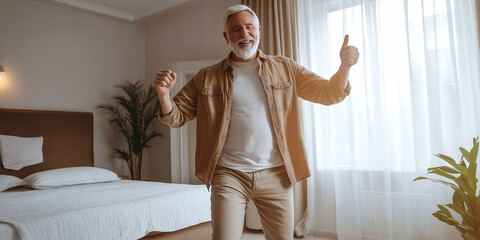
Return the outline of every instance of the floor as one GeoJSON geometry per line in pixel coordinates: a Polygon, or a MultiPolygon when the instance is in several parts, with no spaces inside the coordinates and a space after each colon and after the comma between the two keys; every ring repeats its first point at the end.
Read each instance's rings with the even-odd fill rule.
{"type": "MultiPolygon", "coordinates": [[[[257,231],[246,229],[245,229],[241,238],[241,240],[264,240],[264,236],[262,231],[257,231]]],[[[321,237],[320,237],[304,236],[306,237],[298,238],[294,238],[294,240],[333,240],[333,239],[321,237]]]]}

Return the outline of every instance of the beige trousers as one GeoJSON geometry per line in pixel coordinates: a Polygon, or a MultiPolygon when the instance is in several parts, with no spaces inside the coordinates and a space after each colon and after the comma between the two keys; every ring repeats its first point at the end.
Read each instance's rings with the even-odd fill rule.
{"type": "Polygon", "coordinates": [[[252,172],[243,172],[217,166],[212,178],[211,199],[212,221],[213,232],[212,237],[213,240],[240,240],[244,226],[246,207],[249,199],[252,199],[257,208],[266,240],[289,240],[293,239],[294,230],[293,215],[293,186],[290,181],[283,166],[252,172]]]}

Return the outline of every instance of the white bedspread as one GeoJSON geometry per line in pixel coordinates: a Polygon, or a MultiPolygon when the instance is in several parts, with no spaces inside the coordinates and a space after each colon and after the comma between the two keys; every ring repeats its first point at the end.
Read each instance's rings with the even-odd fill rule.
{"type": "Polygon", "coordinates": [[[0,222],[9,223],[16,229],[20,238],[25,240],[34,239],[38,240],[45,239],[51,240],[58,239],[100,239],[131,240],[140,238],[152,231],[170,232],[211,220],[210,209],[210,194],[203,185],[192,185],[122,180],[114,182],[90,184],[44,190],[9,191],[0,193],[0,222]]]}

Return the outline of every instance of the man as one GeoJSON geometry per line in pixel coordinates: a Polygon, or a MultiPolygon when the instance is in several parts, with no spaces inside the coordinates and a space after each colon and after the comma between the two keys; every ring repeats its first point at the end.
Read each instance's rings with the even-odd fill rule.
{"type": "Polygon", "coordinates": [[[159,116],[161,121],[172,127],[180,127],[197,117],[196,174],[211,190],[213,239],[232,240],[240,239],[243,230],[245,209],[248,199],[252,199],[257,206],[266,240],[293,239],[293,184],[310,175],[301,136],[298,97],[311,101],[327,105],[339,103],[351,92],[348,80],[349,69],[358,61],[358,50],[352,46],[348,46],[348,34],[345,38],[340,54],[342,63],[338,71],[330,80],[326,80],[313,73],[286,57],[266,55],[258,49],[261,28],[256,14],[249,8],[241,4],[228,8],[225,17],[225,40],[231,46],[232,51],[227,58],[216,64],[200,70],[182,89],[172,100],[168,95],[176,80],[176,74],[168,69],[157,73],[155,83],[160,103],[159,116]]]}

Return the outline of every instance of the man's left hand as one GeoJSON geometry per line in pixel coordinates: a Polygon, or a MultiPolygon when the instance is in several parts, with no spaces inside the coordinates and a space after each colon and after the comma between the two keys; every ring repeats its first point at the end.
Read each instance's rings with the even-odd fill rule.
{"type": "Polygon", "coordinates": [[[345,35],[344,41],[342,47],[340,51],[341,65],[349,68],[357,63],[359,56],[359,54],[358,49],[354,46],[350,46],[348,45],[349,39],[349,35],[345,35]]]}

